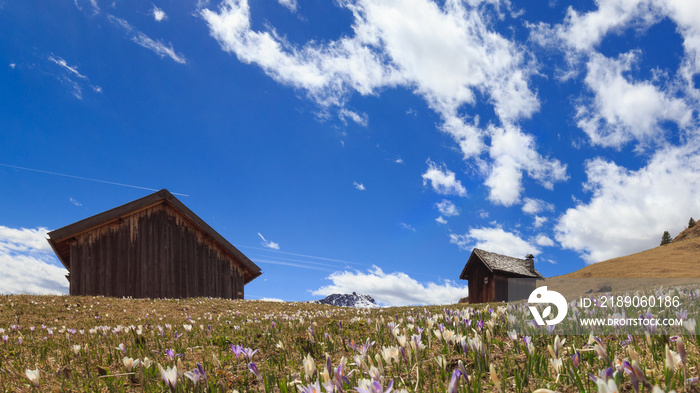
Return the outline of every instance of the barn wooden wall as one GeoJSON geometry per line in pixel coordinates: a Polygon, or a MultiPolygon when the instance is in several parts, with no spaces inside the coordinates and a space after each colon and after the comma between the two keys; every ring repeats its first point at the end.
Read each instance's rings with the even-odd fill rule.
{"type": "Polygon", "coordinates": [[[243,272],[238,262],[167,204],[160,204],[134,214],[123,220],[101,227],[80,235],[71,243],[70,264],[70,295],[94,295],[163,298],[206,297],[243,298],[244,290],[243,272]]]}
{"type": "Polygon", "coordinates": [[[469,291],[469,303],[484,303],[493,301],[494,295],[494,282],[492,273],[481,263],[476,263],[472,269],[468,285],[469,291]],[[488,282],[485,286],[484,281],[485,276],[489,278],[488,282]]]}

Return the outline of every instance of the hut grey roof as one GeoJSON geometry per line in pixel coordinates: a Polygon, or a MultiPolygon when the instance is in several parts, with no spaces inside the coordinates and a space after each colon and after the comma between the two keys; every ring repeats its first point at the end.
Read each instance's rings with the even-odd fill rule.
{"type": "Polygon", "coordinates": [[[156,205],[165,203],[173,208],[191,222],[205,234],[212,239],[222,248],[241,263],[245,272],[245,277],[244,281],[246,284],[262,274],[261,269],[253,262],[187,207],[166,189],[164,189],[123,205],[87,218],[48,233],[48,241],[65,267],[70,271],[70,239],[80,234],[122,219],[126,217],[156,205]]]}
{"type": "Polygon", "coordinates": [[[492,272],[498,272],[507,273],[523,277],[544,278],[534,267],[534,261],[531,259],[523,259],[511,257],[483,250],[475,248],[472,253],[460,276],[460,279],[468,279],[468,268],[474,263],[476,263],[476,258],[482,261],[485,266],[492,272]]]}

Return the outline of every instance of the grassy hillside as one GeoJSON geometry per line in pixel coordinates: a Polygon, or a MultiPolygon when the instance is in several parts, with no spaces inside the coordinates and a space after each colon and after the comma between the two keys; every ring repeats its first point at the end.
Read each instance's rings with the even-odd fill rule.
{"type": "MultiPolygon", "coordinates": [[[[616,258],[590,265],[577,271],[560,277],[573,278],[617,278],[621,277],[630,278],[700,278],[700,237],[684,237],[683,239],[669,244],[626,256],[616,258]]],[[[691,230],[700,229],[700,225],[691,228],[691,230]]]]}

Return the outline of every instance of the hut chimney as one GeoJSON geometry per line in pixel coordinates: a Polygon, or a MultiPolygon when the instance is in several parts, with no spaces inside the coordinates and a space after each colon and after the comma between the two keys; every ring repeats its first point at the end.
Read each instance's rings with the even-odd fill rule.
{"type": "Polygon", "coordinates": [[[527,254],[525,257],[527,267],[532,271],[534,271],[534,255],[530,254],[527,254]]]}

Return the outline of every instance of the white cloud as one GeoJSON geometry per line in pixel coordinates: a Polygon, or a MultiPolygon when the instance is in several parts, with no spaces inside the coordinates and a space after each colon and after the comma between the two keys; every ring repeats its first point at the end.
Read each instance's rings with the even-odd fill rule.
{"type": "Polygon", "coordinates": [[[455,173],[446,168],[444,165],[439,166],[429,159],[427,160],[428,170],[422,175],[424,187],[429,182],[436,193],[444,195],[449,195],[466,196],[466,190],[459,180],[456,179],[455,173]]]}
{"type": "MultiPolygon", "coordinates": [[[[325,109],[337,107],[341,112],[350,95],[357,92],[362,95],[379,94],[384,88],[401,87],[409,89],[424,99],[443,121],[439,128],[450,135],[459,146],[465,160],[474,159],[481,166],[482,155],[488,150],[484,138],[498,140],[479,127],[478,119],[460,115],[464,107],[476,104],[477,95],[493,108],[502,126],[511,126],[539,110],[539,100],[529,85],[529,78],[537,72],[537,66],[524,48],[497,33],[490,25],[495,16],[501,20],[500,1],[493,7],[481,7],[480,3],[449,0],[440,5],[432,0],[406,0],[398,3],[379,0],[344,0],[335,3],[352,12],[354,19],[352,30],[354,35],[321,44],[315,41],[297,45],[288,41],[272,27],[257,32],[251,28],[249,4],[247,0],[224,0],[216,10],[200,9],[200,14],[209,26],[211,36],[218,41],[223,50],[233,54],[242,62],[256,65],[277,82],[305,91],[309,97],[325,109]]],[[[488,187],[495,188],[491,200],[508,206],[518,200],[522,187],[522,170],[547,187],[564,177],[565,167],[558,162],[543,158],[535,152],[532,138],[518,130],[521,137],[513,142],[523,143],[512,158],[506,157],[512,150],[499,155],[487,181],[488,187]],[[516,181],[515,185],[506,187],[502,181],[516,181]],[[524,153],[529,159],[535,158],[534,162],[520,160],[524,153]]]]}
{"type": "Polygon", "coordinates": [[[537,214],[544,211],[554,211],[554,206],[551,204],[546,202],[539,199],[529,198],[524,198],[524,203],[522,207],[522,211],[527,214],[537,214]]]}
{"type": "Polygon", "coordinates": [[[449,217],[453,216],[457,216],[460,214],[459,210],[454,203],[448,200],[444,199],[440,202],[435,204],[435,207],[439,210],[442,215],[449,217]]]}
{"type": "Polygon", "coordinates": [[[586,166],[587,178],[586,189],[594,193],[588,203],[580,202],[560,217],[556,225],[556,240],[565,248],[576,250],[588,264],[658,246],[663,231],[667,230],[674,235],[684,228],[689,217],[700,210],[700,141],[693,140],[683,147],[670,147],[657,151],[645,166],[638,170],[632,171],[600,158],[589,161],[586,166]]]}
{"type": "Polygon", "coordinates": [[[262,243],[263,247],[268,248],[275,250],[279,250],[280,248],[279,244],[275,242],[271,241],[267,241],[264,237],[260,232],[258,232],[258,236],[262,239],[262,243]]]}
{"type": "Polygon", "coordinates": [[[297,8],[297,1],[295,0],[278,0],[279,4],[280,4],[288,9],[292,12],[296,12],[297,8]]]}
{"type": "Polygon", "coordinates": [[[586,52],[593,50],[609,32],[621,32],[625,27],[632,26],[641,29],[648,27],[659,20],[659,10],[653,5],[662,1],[636,0],[601,0],[597,2],[598,9],[581,15],[573,7],[569,7],[564,23],[551,28],[543,24],[539,25],[535,31],[534,38],[542,43],[561,43],[577,51],[586,52]]]}
{"type": "Polygon", "coordinates": [[[548,219],[549,218],[536,215],[534,217],[534,222],[533,224],[535,228],[539,228],[543,226],[548,220],[548,219]]]}
{"type": "Polygon", "coordinates": [[[578,126],[588,134],[592,143],[604,146],[619,147],[626,142],[634,139],[644,143],[651,140],[663,140],[664,133],[659,124],[665,121],[675,122],[681,129],[689,125],[693,113],[683,100],[671,97],[648,81],[631,81],[622,74],[629,71],[638,59],[639,52],[633,51],[622,55],[617,59],[609,59],[599,54],[592,54],[587,66],[588,71],[585,82],[594,94],[593,102],[586,105],[578,105],[577,110],[578,126]]]}
{"type": "Polygon", "coordinates": [[[446,221],[442,216],[440,216],[436,218],[435,221],[441,224],[445,224],[447,223],[447,219],[446,221]]]}
{"type": "Polygon", "coordinates": [[[37,294],[68,294],[68,282],[65,277],[68,272],[56,259],[51,248],[46,239],[47,228],[28,229],[24,228],[19,229],[0,226],[0,269],[3,273],[0,277],[0,293],[7,294],[18,294],[22,293],[37,294]]]}
{"type": "Polygon", "coordinates": [[[332,281],[331,285],[324,286],[312,292],[313,296],[327,296],[333,294],[345,294],[353,292],[370,295],[380,304],[384,306],[397,306],[443,304],[454,304],[461,298],[467,296],[467,287],[458,285],[454,281],[446,280],[441,285],[432,282],[422,283],[401,272],[387,273],[377,266],[373,266],[368,272],[350,271],[335,272],[326,278],[332,281]]]}
{"type": "Polygon", "coordinates": [[[544,234],[540,234],[536,237],[535,242],[536,244],[543,247],[550,247],[555,246],[555,242],[550,238],[544,234]]]}
{"type": "Polygon", "coordinates": [[[353,182],[353,184],[356,189],[360,191],[364,191],[366,190],[365,186],[361,183],[355,182],[353,182]]]}
{"type": "Polygon", "coordinates": [[[480,228],[473,228],[463,235],[450,234],[450,243],[454,244],[465,250],[470,251],[474,248],[478,248],[484,250],[518,258],[522,258],[528,254],[538,255],[540,251],[536,246],[524,240],[517,234],[506,231],[499,227],[486,228],[485,226],[480,228]]]}
{"type": "Polygon", "coordinates": [[[161,9],[154,5],[153,6],[152,13],[154,17],[155,21],[160,22],[165,20],[168,18],[166,13],[161,9]]]}
{"type": "Polygon", "coordinates": [[[81,204],[83,203],[81,203],[75,199],[71,197],[70,196],[69,200],[72,204],[78,207],[84,206],[81,204]]]}
{"type": "Polygon", "coordinates": [[[257,300],[260,300],[258,301],[270,302],[281,303],[286,302],[283,300],[278,298],[274,298],[264,297],[257,300]]]}
{"type": "Polygon", "coordinates": [[[10,63],[9,66],[11,69],[15,69],[16,67],[16,63],[10,63]]]}
{"type": "Polygon", "coordinates": [[[491,170],[485,183],[490,189],[489,198],[492,202],[505,206],[510,206],[519,202],[522,189],[522,175],[523,171],[549,189],[553,188],[553,183],[566,180],[568,176],[566,172],[567,166],[558,160],[545,158],[536,152],[534,137],[524,133],[516,126],[496,127],[492,126],[488,128],[492,139],[490,150],[490,155],[493,159],[491,170]]]}
{"type": "Polygon", "coordinates": [[[700,99],[700,90],[695,88],[693,78],[700,70],[700,3],[695,1],[675,0],[599,0],[592,12],[580,13],[569,7],[564,23],[552,26],[543,23],[532,27],[531,38],[544,45],[563,50],[568,60],[569,69],[561,72],[569,78],[576,76],[582,63],[586,65],[585,83],[593,94],[592,98],[584,97],[578,107],[577,122],[590,138],[593,144],[618,148],[630,141],[635,140],[639,142],[638,148],[642,149],[651,142],[665,142],[663,124],[669,121],[677,124],[681,131],[686,131],[694,117],[692,109],[700,99]],[[607,58],[596,50],[605,37],[612,34],[619,34],[633,28],[640,36],[650,27],[665,19],[676,23],[676,32],[682,37],[684,50],[678,71],[667,81],[660,80],[644,81],[634,80],[631,75],[636,68],[640,52],[634,51],[622,54],[616,59],[607,58]]]}

